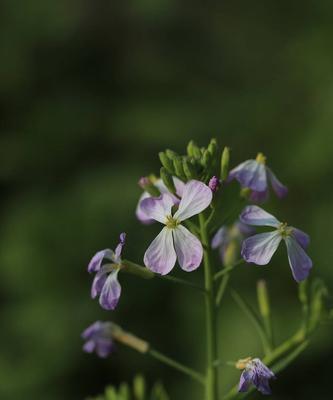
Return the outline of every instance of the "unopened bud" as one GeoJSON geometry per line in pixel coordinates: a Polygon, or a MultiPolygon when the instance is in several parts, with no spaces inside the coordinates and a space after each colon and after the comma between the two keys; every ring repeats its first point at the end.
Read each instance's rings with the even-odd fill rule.
{"type": "Polygon", "coordinates": [[[179,156],[175,158],[174,157],[173,162],[176,174],[180,179],[185,180],[186,178],[186,177],[183,166],[182,158],[179,156]]]}
{"type": "Polygon", "coordinates": [[[156,186],[154,185],[153,180],[149,177],[141,177],[138,182],[138,185],[144,190],[150,194],[151,196],[156,197],[160,196],[160,192],[156,186]]]}
{"type": "Polygon", "coordinates": [[[184,159],[183,162],[183,169],[187,179],[194,179],[198,176],[197,175],[196,169],[193,163],[188,159],[184,159]]]}
{"type": "Polygon", "coordinates": [[[173,174],[175,173],[175,171],[172,159],[169,158],[165,152],[160,152],[159,154],[159,158],[163,167],[170,173],[173,174]]]}
{"type": "Polygon", "coordinates": [[[172,176],[168,173],[167,169],[163,167],[161,167],[160,172],[160,176],[163,182],[171,194],[176,194],[176,190],[172,176]]]}
{"type": "Polygon", "coordinates": [[[263,318],[268,318],[270,315],[270,308],[268,292],[266,282],[263,280],[259,280],[257,284],[257,296],[260,314],[261,314],[263,318]]]}
{"type": "Polygon", "coordinates": [[[230,151],[229,147],[224,147],[221,158],[221,171],[220,175],[223,182],[224,181],[227,179],[229,172],[230,151]]]}
{"type": "Polygon", "coordinates": [[[216,193],[219,188],[220,184],[220,180],[215,176],[213,176],[209,181],[208,187],[209,186],[213,193],[216,193]]]}
{"type": "Polygon", "coordinates": [[[217,141],[214,137],[210,142],[208,146],[208,150],[211,154],[214,159],[217,155],[217,152],[218,148],[217,141]]]}

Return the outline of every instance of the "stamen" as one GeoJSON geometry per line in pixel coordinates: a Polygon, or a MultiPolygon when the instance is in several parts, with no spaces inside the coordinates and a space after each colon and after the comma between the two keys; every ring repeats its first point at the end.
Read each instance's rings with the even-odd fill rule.
{"type": "Polygon", "coordinates": [[[261,164],[265,164],[266,162],[266,156],[262,153],[260,152],[257,154],[256,161],[261,164]]]}
{"type": "Polygon", "coordinates": [[[170,215],[166,217],[166,223],[165,223],[167,227],[171,229],[175,229],[180,223],[177,219],[175,219],[170,215]]]}

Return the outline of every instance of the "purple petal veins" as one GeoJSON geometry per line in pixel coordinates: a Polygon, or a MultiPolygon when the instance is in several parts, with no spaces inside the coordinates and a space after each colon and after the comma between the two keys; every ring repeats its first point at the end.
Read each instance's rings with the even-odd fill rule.
{"type": "Polygon", "coordinates": [[[198,238],[181,225],[179,225],[173,232],[174,245],[180,267],[185,271],[189,272],[194,270],[198,268],[201,263],[203,255],[203,249],[201,243],[198,238]]]}
{"type": "Polygon", "coordinates": [[[273,189],[276,194],[279,198],[281,198],[285,197],[288,193],[288,188],[280,182],[276,176],[270,169],[266,167],[269,179],[273,189]]]}
{"type": "Polygon", "coordinates": [[[299,282],[307,278],[309,274],[312,267],[312,261],[301,246],[292,236],[288,236],[285,240],[287,248],[288,258],[294,279],[299,282]]]}
{"type": "Polygon", "coordinates": [[[106,357],[113,351],[114,347],[111,332],[112,334],[112,323],[106,322],[97,321],[90,326],[81,334],[82,338],[86,341],[82,348],[86,352],[91,353],[95,351],[98,356],[102,358],[106,357]]]}
{"type": "Polygon", "coordinates": [[[247,160],[232,170],[230,171],[228,180],[237,179],[243,188],[244,187],[249,188],[255,191],[262,192],[267,189],[267,179],[265,165],[254,160],[247,160]]]}
{"type": "Polygon", "coordinates": [[[254,263],[258,265],[267,265],[270,261],[273,255],[277,249],[282,239],[281,235],[277,230],[272,232],[262,233],[250,237],[243,241],[241,253],[243,258],[250,263],[254,263]]]}
{"type": "Polygon", "coordinates": [[[246,392],[252,384],[256,387],[258,391],[265,395],[271,394],[271,390],[269,384],[269,379],[275,379],[275,375],[267,366],[263,364],[261,360],[256,358],[248,362],[244,370],[241,375],[238,389],[240,393],[241,392],[246,392]]]}
{"type": "Polygon", "coordinates": [[[113,270],[109,275],[106,280],[103,286],[101,291],[99,300],[101,307],[107,310],[113,310],[117,307],[121,293],[121,287],[118,280],[118,274],[119,270],[113,270]]]}
{"type": "Polygon", "coordinates": [[[96,253],[93,257],[89,263],[88,268],[88,272],[98,272],[101,267],[102,262],[104,258],[109,259],[107,260],[113,261],[114,257],[114,254],[112,250],[108,249],[104,249],[96,253]]]}
{"type": "Polygon", "coordinates": [[[266,226],[277,227],[280,225],[280,221],[279,221],[272,215],[268,213],[264,210],[261,208],[257,206],[248,206],[246,207],[245,207],[240,216],[240,221],[244,223],[249,225],[262,226],[266,226]]]}

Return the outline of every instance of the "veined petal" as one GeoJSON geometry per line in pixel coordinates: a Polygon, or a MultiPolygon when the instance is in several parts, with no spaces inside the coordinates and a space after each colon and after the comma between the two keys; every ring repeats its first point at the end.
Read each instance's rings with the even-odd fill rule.
{"type": "Polygon", "coordinates": [[[276,176],[271,170],[272,169],[267,168],[268,176],[270,180],[272,187],[274,191],[279,198],[281,198],[285,197],[288,193],[288,188],[280,182],[276,176]]]}
{"type": "Polygon", "coordinates": [[[185,185],[182,198],[180,202],[179,207],[174,217],[180,221],[182,221],[191,217],[194,215],[198,214],[208,207],[212,200],[212,192],[210,188],[202,182],[195,180],[191,180],[185,185]]]}
{"type": "Polygon", "coordinates": [[[96,272],[100,270],[102,262],[104,258],[108,259],[112,261],[114,260],[114,253],[112,250],[108,249],[104,249],[96,253],[93,257],[89,263],[88,268],[88,272],[96,272]]]}
{"type": "Polygon", "coordinates": [[[106,282],[108,273],[112,271],[113,267],[112,268],[112,264],[106,264],[97,272],[94,278],[91,289],[91,297],[94,298],[98,296],[101,292],[105,283],[106,282]]]}
{"type": "Polygon", "coordinates": [[[258,265],[265,265],[269,263],[273,255],[277,249],[279,244],[282,239],[281,235],[277,230],[272,232],[268,232],[255,235],[248,238],[243,241],[242,249],[241,253],[243,258],[250,263],[254,263],[258,265]]]}
{"type": "Polygon", "coordinates": [[[309,235],[302,231],[296,228],[292,227],[291,226],[292,230],[291,236],[292,236],[295,238],[299,245],[303,247],[303,249],[306,249],[308,246],[310,242],[310,238],[309,235]]]}
{"type": "Polygon", "coordinates": [[[125,244],[126,238],[126,233],[122,232],[124,233],[121,233],[119,239],[120,241],[115,250],[115,257],[114,262],[118,264],[121,262],[121,258],[122,249],[125,244]]]}
{"type": "Polygon", "coordinates": [[[264,164],[260,163],[255,160],[247,160],[232,170],[230,171],[228,180],[231,180],[235,178],[240,182],[241,186],[249,188],[255,191],[262,192],[266,190],[267,186],[267,182],[266,169],[264,164]]]}
{"type": "Polygon", "coordinates": [[[141,222],[144,224],[150,224],[154,222],[155,222],[155,220],[151,218],[148,217],[145,212],[142,208],[142,201],[147,198],[149,198],[151,197],[149,193],[147,192],[143,192],[139,199],[136,209],[136,216],[140,222],[141,222]]]}
{"type": "Polygon", "coordinates": [[[254,373],[253,372],[252,370],[244,370],[241,375],[239,384],[238,389],[239,392],[246,392],[249,388],[252,382],[254,373]]]}
{"type": "Polygon", "coordinates": [[[312,267],[312,261],[295,239],[294,237],[288,236],[285,240],[287,248],[288,258],[294,279],[299,282],[307,278],[309,274],[312,267]]]}
{"type": "Polygon", "coordinates": [[[274,216],[268,213],[261,208],[257,206],[248,206],[246,207],[245,207],[240,216],[240,221],[244,223],[249,225],[264,226],[278,227],[280,223],[274,216]]]}
{"type": "MultiPolygon", "coordinates": [[[[159,189],[161,194],[163,194],[167,193],[172,196],[173,200],[174,200],[174,204],[179,204],[180,200],[175,196],[169,192],[169,191],[163,182],[162,179],[158,179],[155,183],[155,186],[159,189]]],[[[178,197],[182,197],[184,188],[185,187],[185,183],[179,179],[177,177],[173,176],[173,181],[176,189],[176,193],[178,197]]]]}
{"type": "Polygon", "coordinates": [[[174,203],[172,197],[168,194],[164,194],[157,198],[152,197],[144,199],[141,203],[141,208],[148,217],[153,219],[164,224],[165,224],[167,216],[171,215],[171,210],[174,203]]]}
{"type": "Polygon", "coordinates": [[[119,270],[118,269],[111,272],[105,282],[101,292],[99,302],[103,309],[110,310],[114,310],[118,303],[121,293],[121,287],[118,281],[118,274],[119,270]]]}
{"type": "Polygon", "coordinates": [[[222,246],[226,245],[228,241],[228,229],[226,226],[222,226],[215,234],[212,239],[211,244],[212,249],[215,249],[222,246]]]}
{"type": "Polygon", "coordinates": [[[164,275],[168,274],[172,269],[176,262],[176,254],[173,242],[172,229],[164,227],[157,237],[155,238],[146,251],[144,257],[144,263],[146,267],[156,273],[164,275]]]}
{"type": "Polygon", "coordinates": [[[203,249],[201,243],[196,236],[195,236],[188,230],[182,225],[178,225],[172,232],[173,232],[174,245],[180,267],[185,271],[190,272],[198,268],[202,260],[203,253],[203,249]]]}

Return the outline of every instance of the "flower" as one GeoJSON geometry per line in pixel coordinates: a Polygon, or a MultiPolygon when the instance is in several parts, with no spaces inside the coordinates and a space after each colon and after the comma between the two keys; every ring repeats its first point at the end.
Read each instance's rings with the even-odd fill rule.
{"type": "Polygon", "coordinates": [[[217,178],[219,177],[213,176],[209,181],[208,185],[209,187],[212,191],[214,193],[218,191],[220,184],[220,180],[217,178]]]}
{"type": "Polygon", "coordinates": [[[99,302],[103,309],[110,310],[114,310],[118,303],[121,293],[121,287],[118,281],[118,274],[121,264],[121,255],[122,249],[125,243],[126,235],[125,233],[121,233],[120,237],[120,241],[116,248],[115,252],[109,249],[107,249],[97,252],[91,260],[88,266],[88,272],[96,272],[96,274],[91,287],[91,297],[94,298],[99,295],[99,302]],[[112,262],[102,266],[103,259],[107,259],[112,262]]]}
{"type": "Polygon", "coordinates": [[[277,249],[281,241],[284,240],[286,244],[289,262],[294,279],[299,282],[307,278],[312,267],[312,261],[305,252],[310,240],[308,235],[302,231],[279,221],[272,215],[257,206],[247,206],[243,211],[240,217],[241,221],[246,224],[260,226],[269,226],[277,229],[272,232],[261,233],[250,237],[243,242],[241,254],[246,261],[260,265],[265,265],[269,263],[273,255],[277,249]]]}
{"type": "MultiPolygon", "coordinates": [[[[180,200],[181,199],[177,198],[182,196],[185,184],[181,180],[176,177],[173,177],[174,184],[176,189],[177,196],[171,194],[161,179],[157,179],[152,183],[159,190],[161,194],[168,193],[172,198],[175,204],[179,204],[180,200]]],[[[142,193],[139,199],[136,210],[136,215],[140,222],[146,224],[150,224],[154,222],[154,219],[148,217],[144,211],[141,206],[143,199],[153,197],[146,191],[142,193]]],[[[139,185],[143,188],[142,184],[146,184],[146,180],[150,178],[141,178],[139,181],[139,185]]]]}
{"type": "Polygon", "coordinates": [[[114,349],[114,345],[112,337],[112,332],[113,324],[110,322],[105,322],[97,321],[85,329],[81,336],[86,341],[83,347],[83,350],[88,353],[91,353],[95,351],[98,356],[102,358],[106,358],[114,349]]]}
{"type": "Polygon", "coordinates": [[[273,372],[258,358],[253,359],[249,357],[249,358],[237,361],[236,368],[243,369],[240,379],[238,390],[240,392],[246,392],[252,383],[256,387],[258,391],[265,395],[271,394],[271,390],[269,384],[269,380],[276,378],[273,372]]]}
{"type": "Polygon", "coordinates": [[[240,254],[240,246],[244,238],[245,238],[255,233],[254,229],[246,225],[239,221],[236,221],[233,225],[229,227],[224,225],[218,230],[211,241],[211,245],[212,249],[219,249],[220,257],[223,265],[226,266],[232,265],[236,261],[236,257],[240,254]]]}
{"type": "Polygon", "coordinates": [[[271,169],[266,166],[266,157],[261,153],[258,154],[255,160],[251,159],[242,163],[230,171],[228,181],[235,179],[237,179],[243,188],[248,188],[252,190],[250,197],[251,200],[257,202],[264,202],[268,197],[269,192],[268,187],[268,179],[272,187],[277,196],[281,198],[287,195],[288,191],[287,187],[282,184],[271,170],[271,169]]]}
{"type": "Polygon", "coordinates": [[[194,270],[199,267],[202,259],[203,253],[201,242],[181,224],[181,222],[201,212],[208,207],[212,200],[212,191],[208,186],[201,182],[195,180],[191,180],[185,185],[182,198],[179,204],[178,210],[172,216],[172,208],[174,204],[172,197],[168,194],[164,194],[158,198],[147,198],[141,202],[141,206],[147,217],[166,225],[154,240],[146,251],[144,257],[144,262],[147,267],[154,272],[164,275],[169,273],[175,265],[177,257],[182,269],[189,272],[194,270]]]}

